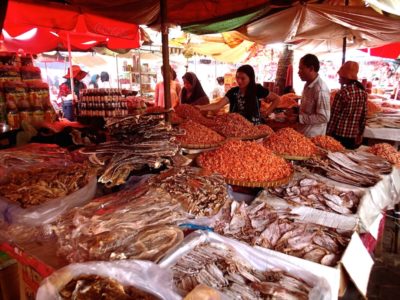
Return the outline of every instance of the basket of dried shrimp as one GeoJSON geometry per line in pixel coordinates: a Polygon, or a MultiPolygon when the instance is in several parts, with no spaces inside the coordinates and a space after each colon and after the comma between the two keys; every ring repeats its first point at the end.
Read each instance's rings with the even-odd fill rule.
{"type": "Polygon", "coordinates": [[[219,146],[225,142],[225,138],[216,132],[198,123],[191,120],[188,120],[178,126],[181,130],[185,133],[176,137],[176,138],[179,143],[183,148],[190,149],[205,149],[214,148],[219,146]]]}
{"type": "Polygon", "coordinates": [[[217,173],[222,175],[228,184],[246,187],[271,187],[285,184],[290,181],[293,171],[292,165],[282,158],[275,155],[269,150],[264,147],[260,144],[255,142],[235,140],[229,140],[218,149],[200,154],[196,159],[197,165],[212,173],[217,173]]]}
{"type": "Polygon", "coordinates": [[[289,160],[306,160],[313,156],[318,155],[319,153],[317,146],[309,139],[300,133],[291,128],[283,128],[274,133],[264,140],[263,145],[269,149],[277,155],[289,160]]]}

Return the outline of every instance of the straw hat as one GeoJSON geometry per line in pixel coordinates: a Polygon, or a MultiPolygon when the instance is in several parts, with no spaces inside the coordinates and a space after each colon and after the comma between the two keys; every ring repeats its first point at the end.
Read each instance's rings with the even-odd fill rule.
{"type": "MultiPolygon", "coordinates": [[[[87,72],[83,71],[78,65],[73,65],[72,68],[72,74],[74,79],[81,80],[87,75],[87,72]]],[[[69,79],[70,77],[70,68],[68,68],[68,72],[67,73],[64,77],[64,78],[69,79]]]]}
{"type": "Polygon", "coordinates": [[[359,67],[358,63],[353,61],[346,61],[341,67],[338,72],[339,76],[351,80],[356,80],[358,79],[357,74],[358,76],[359,67]]]}

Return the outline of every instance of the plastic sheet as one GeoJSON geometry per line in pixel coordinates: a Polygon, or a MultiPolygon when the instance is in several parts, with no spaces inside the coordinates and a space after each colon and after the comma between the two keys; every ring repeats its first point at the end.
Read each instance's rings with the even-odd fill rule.
{"type": "Polygon", "coordinates": [[[328,282],[319,274],[312,273],[301,267],[284,260],[277,257],[269,256],[262,252],[245,244],[235,240],[224,237],[212,232],[204,232],[196,231],[185,238],[183,242],[169,255],[160,262],[160,266],[167,268],[170,268],[176,264],[179,259],[199,245],[205,243],[221,244],[227,246],[237,255],[239,259],[248,263],[253,268],[260,271],[275,270],[282,270],[293,276],[300,278],[313,287],[309,295],[309,299],[313,299],[324,300],[333,299],[334,294],[328,282]]]}
{"type": "Polygon", "coordinates": [[[24,209],[17,204],[0,198],[0,216],[7,224],[21,224],[31,226],[36,226],[41,225],[55,221],[59,216],[74,207],[85,204],[91,200],[95,195],[97,184],[97,178],[94,176],[89,179],[88,184],[82,188],[64,197],[52,200],[37,206],[24,209]]]}
{"type": "Polygon", "coordinates": [[[36,300],[52,300],[61,299],[58,292],[69,282],[74,278],[80,275],[98,275],[104,277],[108,277],[113,279],[125,286],[133,286],[139,289],[153,294],[161,299],[170,300],[180,299],[180,296],[175,293],[172,289],[172,277],[171,273],[153,263],[145,261],[129,260],[124,261],[106,262],[92,262],[73,264],[67,266],[55,272],[44,280],[41,284],[36,296],[36,300]]]}

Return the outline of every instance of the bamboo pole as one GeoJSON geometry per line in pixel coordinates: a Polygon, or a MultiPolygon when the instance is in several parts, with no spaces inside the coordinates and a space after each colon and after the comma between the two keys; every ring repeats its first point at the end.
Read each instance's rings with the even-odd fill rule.
{"type": "Polygon", "coordinates": [[[171,78],[171,74],[169,64],[169,56],[168,39],[168,35],[167,12],[167,0],[160,0],[161,18],[161,22],[162,44],[162,53],[164,70],[163,73],[164,89],[165,109],[170,109],[172,105],[171,105],[170,82],[171,78]]]}

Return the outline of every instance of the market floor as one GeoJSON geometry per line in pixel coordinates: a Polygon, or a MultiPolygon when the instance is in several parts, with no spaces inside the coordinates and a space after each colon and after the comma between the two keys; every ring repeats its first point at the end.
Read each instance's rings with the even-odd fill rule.
{"type": "MultiPolygon", "coordinates": [[[[367,294],[367,298],[371,300],[396,300],[400,299],[400,221],[393,219],[393,213],[386,218],[384,233],[375,250],[374,257],[373,256],[375,263],[370,276],[367,294]]],[[[342,300],[355,299],[364,299],[353,285],[350,285],[347,290],[342,300]]]]}

